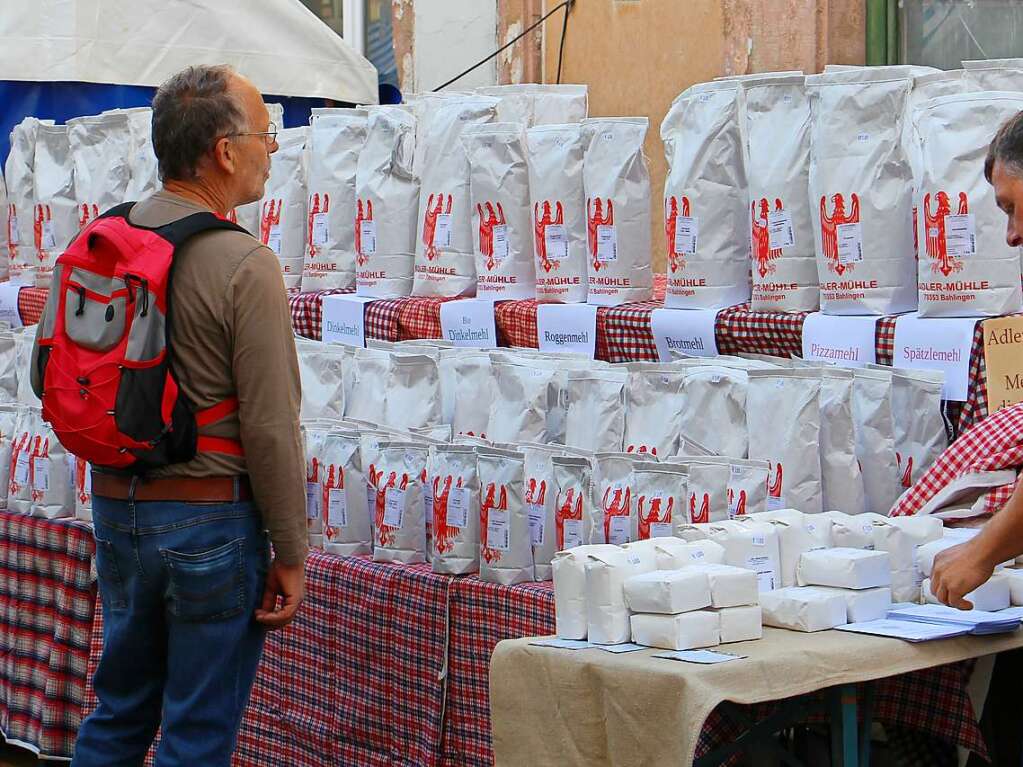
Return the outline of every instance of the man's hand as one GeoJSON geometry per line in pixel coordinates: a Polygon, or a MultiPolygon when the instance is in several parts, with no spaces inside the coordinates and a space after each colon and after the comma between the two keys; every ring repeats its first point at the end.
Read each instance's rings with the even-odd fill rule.
{"type": "Polygon", "coordinates": [[[942,603],[963,610],[973,609],[973,604],[963,598],[987,581],[993,573],[993,566],[987,563],[975,544],[976,540],[943,550],[935,557],[931,580],[931,590],[936,599],[942,603]]]}
{"type": "Polygon", "coordinates": [[[271,564],[266,581],[261,606],[255,612],[256,620],[271,630],[282,628],[293,620],[304,597],[305,579],[304,565],[285,565],[276,560],[271,564]],[[282,601],[281,607],[277,606],[278,596],[282,601]]]}

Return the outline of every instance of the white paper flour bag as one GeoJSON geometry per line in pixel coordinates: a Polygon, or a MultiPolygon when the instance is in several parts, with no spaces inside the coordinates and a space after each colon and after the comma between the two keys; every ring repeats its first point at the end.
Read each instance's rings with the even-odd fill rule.
{"type": "Polygon", "coordinates": [[[631,363],[626,365],[628,376],[625,389],[625,420],[624,451],[629,453],[648,454],[660,458],[675,455],[678,451],[684,401],[683,385],[686,373],[674,367],[652,363],[631,363]]]}
{"type": "Polygon", "coordinates": [[[350,288],[355,285],[356,269],[356,183],[357,163],[367,136],[367,111],[360,109],[317,108],[313,110],[308,131],[308,171],[307,224],[305,236],[305,257],[301,285],[303,291],[350,288]]]}
{"type": "Polygon", "coordinates": [[[606,546],[590,546],[586,545],[559,552],[555,555],[552,564],[555,598],[555,612],[556,632],[559,637],[565,639],[585,639],[587,635],[586,566],[590,552],[615,553],[618,547],[606,546]]]}
{"type": "Polygon", "coordinates": [[[688,479],[687,488],[688,520],[690,524],[701,524],[729,520],[728,484],[730,477],[731,459],[714,457],[702,458],[678,458],[670,459],[671,463],[686,466],[688,470],[688,479]]]}
{"type": "Polygon", "coordinates": [[[964,83],[969,90],[978,91],[1014,91],[1023,90],[1023,59],[1017,58],[1005,59],[967,60],[962,61],[964,83]]]}
{"type": "Polygon", "coordinates": [[[467,351],[453,358],[451,383],[452,392],[450,398],[452,405],[451,427],[454,435],[486,438],[490,415],[490,405],[494,383],[494,375],[489,354],[482,352],[471,352],[467,351]]]}
{"type": "Polygon", "coordinates": [[[551,460],[556,496],[554,524],[555,545],[558,552],[584,545],[587,539],[584,525],[592,518],[592,462],[587,458],[564,456],[554,456],[551,460]]]}
{"type": "Polygon", "coordinates": [[[747,139],[752,253],[752,311],[815,311],[819,306],[819,283],[814,245],[813,224],[807,191],[809,174],[811,112],[803,75],[740,81],[747,139]]]}
{"type": "Polygon", "coordinates": [[[476,452],[479,478],[480,579],[486,582],[513,585],[534,580],[532,542],[527,511],[524,501],[524,456],[519,452],[481,448],[476,452]]]}
{"type": "Polygon", "coordinates": [[[586,569],[587,638],[595,644],[618,644],[631,641],[630,614],[625,598],[624,584],[630,577],[653,571],[656,567],[656,558],[653,552],[641,550],[630,551],[620,548],[611,550],[592,547],[588,549],[586,569]]]}
{"type": "Polygon", "coordinates": [[[688,494],[688,471],[686,467],[671,464],[657,465],[644,462],[634,466],[632,481],[635,490],[638,527],[638,541],[673,536],[689,521],[685,508],[688,494]]]}
{"type": "Polygon", "coordinates": [[[653,283],[651,266],[650,215],[650,178],[643,147],[648,125],[647,118],[586,119],[582,124],[582,138],[585,148],[583,177],[586,202],[588,257],[588,303],[604,306],[651,300],[653,283]]]}
{"type": "Polygon", "coordinates": [[[140,200],[161,188],[158,164],[152,141],[152,109],[148,107],[137,107],[123,110],[128,117],[132,144],[132,152],[129,159],[130,173],[129,183],[125,193],[125,200],[140,200]]]}
{"type": "Polygon", "coordinates": [[[422,428],[441,425],[441,398],[439,369],[437,360],[427,355],[392,354],[390,382],[386,392],[386,403],[383,420],[385,425],[400,429],[422,428]]]}
{"type": "Polygon", "coordinates": [[[263,197],[258,204],[258,229],[252,233],[276,254],[280,262],[286,288],[299,288],[301,284],[308,222],[307,218],[306,167],[305,156],[308,128],[301,127],[279,130],[277,136],[278,149],[271,157],[270,177],[266,184],[263,197]]]}
{"type": "Polygon", "coordinates": [[[709,538],[723,546],[725,550],[725,564],[753,571],[757,574],[758,587],[761,594],[779,587],[781,577],[781,558],[777,530],[773,525],[752,520],[734,520],[710,525],[708,529],[709,538]]]}
{"type": "Polygon", "coordinates": [[[375,491],[374,542],[373,561],[412,563],[426,562],[427,528],[424,493],[428,448],[422,444],[399,442],[385,442],[380,445],[379,464],[371,478],[375,491]]]}
{"type": "Polygon", "coordinates": [[[666,177],[663,202],[667,253],[667,290],[665,305],[670,308],[717,308],[745,302],[750,298],[750,248],[745,233],[749,230],[750,208],[738,112],[738,84],[733,80],[693,85],[676,98],[660,127],[669,169],[666,177]]]}
{"type": "Polygon", "coordinates": [[[768,510],[768,487],[769,465],[766,461],[730,459],[730,472],[727,487],[728,519],[744,518],[768,510]]]}
{"type": "Polygon", "coordinates": [[[624,393],[628,372],[620,370],[598,370],[591,371],[569,370],[566,392],[567,414],[565,425],[565,445],[595,452],[619,452],[623,450],[625,423],[624,393]]]}
{"type": "Polygon", "coordinates": [[[69,144],[74,166],[75,186],[79,230],[110,208],[125,201],[131,174],[130,162],[133,151],[130,125],[128,114],[105,114],[100,116],[75,118],[67,121],[69,144]]]}
{"type": "Polygon", "coordinates": [[[857,456],[863,478],[865,511],[887,514],[901,493],[894,437],[895,431],[892,404],[892,372],[880,370],[855,369],[852,396],[852,409],[855,428],[857,456]]]}
{"type": "Polygon", "coordinates": [[[415,255],[420,188],[414,165],[416,120],[409,110],[395,106],[369,107],[366,140],[357,159],[356,182],[356,208],[354,229],[356,261],[356,293],[383,299],[411,294],[415,255]]]}
{"type": "Polygon", "coordinates": [[[367,477],[362,465],[360,438],[356,432],[339,432],[331,431],[324,436],[321,450],[322,464],[320,468],[319,484],[323,534],[323,547],[326,552],[344,556],[367,555],[372,553],[373,545],[372,531],[367,496],[367,477]]]}
{"type": "Polygon", "coordinates": [[[302,388],[301,416],[303,420],[320,419],[340,420],[345,415],[345,398],[343,373],[345,353],[340,346],[302,339],[296,339],[296,349],[298,357],[302,388]]]}
{"type": "MultiPolygon", "coordinates": [[[[533,551],[534,573],[536,580],[541,581],[551,579],[551,561],[555,553],[560,550],[559,542],[563,537],[563,529],[556,518],[558,511],[558,492],[555,480],[553,458],[566,455],[562,446],[525,443],[517,447],[524,457],[524,495],[533,551]]],[[[575,494],[573,490],[573,499],[569,502],[567,511],[571,513],[575,494]]]]}
{"type": "Polygon", "coordinates": [[[10,238],[13,227],[12,215],[8,202],[7,186],[1,171],[0,174],[0,280],[9,280],[10,250],[10,238]]]}
{"type": "Polygon", "coordinates": [[[638,516],[636,512],[636,495],[634,487],[633,468],[638,463],[645,463],[633,454],[612,452],[595,454],[593,458],[592,491],[591,507],[584,517],[584,532],[589,543],[609,543],[619,545],[639,540],[638,516]]]}
{"type": "Polygon", "coordinates": [[[566,303],[586,302],[588,249],[583,172],[584,149],[581,125],[563,124],[530,128],[527,132],[527,160],[533,228],[533,243],[535,258],[536,296],[539,300],[566,303]]]}
{"type": "Polygon", "coordinates": [[[916,301],[912,214],[912,173],[904,140],[904,123],[912,81],[910,76],[867,70],[808,76],[806,80],[813,110],[812,150],[809,180],[821,291],[821,306],[823,313],[848,315],[863,314],[885,315],[916,309],[916,301]]]}
{"type": "Polygon", "coordinates": [[[372,349],[357,349],[350,367],[353,374],[350,386],[346,391],[345,406],[345,416],[377,423],[383,422],[386,417],[386,399],[391,381],[393,356],[388,352],[372,349]]]}
{"type": "Polygon", "coordinates": [[[32,509],[32,493],[33,489],[31,473],[32,458],[36,437],[42,426],[41,415],[37,409],[25,407],[18,410],[11,442],[11,449],[8,476],[7,507],[9,511],[22,514],[30,514],[32,509]]]}
{"type": "Polygon", "coordinates": [[[31,117],[27,117],[14,127],[10,135],[10,149],[5,166],[4,175],[7,187],[8,203],[5,222],[7,226],[10,279],[17,284],[34,285],[37,260],[34,233],[34,169],[36,141],[40,121],[31,117]]]}
{"type": "Polygon", "coordinates": [[[68,454],[49,426],[40,419],[37,428],[37,433],[33,438],[33,446],[30,461],[30,474],[32,489],[32,515],[48,519],[69,518],[75,516],[75,507],[73,477],[69,470],[68,454]]]}
{"type": "Polygon", "coordinates": [[[416,150],[416,161],[421,183],[413,294],[419,296],[449,296],[472,295],[476,287],[476,279],[470,186],[470,164],[460,137],[467,128],[493,121],[498,100],[487,97],[460,98],[428,99],[430,109],[422,114],[416,150]]]}
{"type": "Polygon", "coordinates": [[[0,485],[0,508],[7,509],[7,499],[10,483],[13,447],[17,437],[17,427],[22,408],[13,404],[0,405],[0,475],[4,480],[0,485]]]}
{"type": "Polygon", "coordinates": [[[33,207],[31,213],[32,230],[35,249],[35,282],[38,287],[49,287],[55,262],[79,230],[79,221],[74,182],[74,165],[68,135],[68,127],[41,123],[37,130],[33,171],[33,207]]]}
{"type": "Polygon", "coordinates": [[[808,513],[822,512],[821,465],[819,451],[821,428],[820,396],[821,380],[814,370],[749,370],[749,388],[747,400],[747,423],[749,434],[749,458],[768,461],[770,465],[768,506],[770,510],[789,507],[808,513]]]}
{"type": "Polygon", "coordinates": [[[434,572],[452,575],[458,575],[477,572],[479,568],[480,542],[479,488],[476,451],[473,447],[457,445],[434,445],[429,448],[429,458],[427,470],[427,513],[432,517],[432,567],[434,572]]]}
{"type": "Polygon", "coordinates": [[[588,89],[587,85],[522,83],[516,84],[482,87],[475,90],[477,94],[498,98],[497,119],[501,121],[517,122],[527,126],[569,123],[578,123],[587,117],[588,109],[587,97],[588,89]]]}
{"type": "Polygon", "coordinates": [[[462,132],[462,142],[470,165],[470,206],[474,239],[475,268],[477,276],[476,293],[478,297],[499,300],[513,300],[533,298],[535,294],[535,274],[532,249],[533,239],[529,206],[529,180],[525,134],[522,124],[501,122],[470,126],[462,132]]]}
{"type": "Polygon", "coordinates": [[[892,407],[896,458],[901,489],[909,488],[920,478],[948,446],[948,434],[942,410],[942,393],[945,379],[943,371],[933,371],[894,369],[892,373],[892,407]]]}
{"type": "Polygon", "coordinates": [[[548,412],[557,397],[553,371],[513,364],[498,362],[492,364],[494,384],[486,435],[492,441],[506,443],[531,442],[548,443],[548,412]]]}
{"type": "Polygon", "coordinates": [[[921,139],[923,172],[919,197],[919,309],[921,317],[994,316],[1023,311],[1019,250],[1005,244],[1005,216],[995,204],[993,187],[985,179],[982,158],[999,126],[1023,109],[1023,93],[987,93],[945,96],[925,103],[916,113],[916,127],[921,139]]]}
{"type": "Polygon", "coordinates": [[[683,387],[685,403],[681,423],[681,439],[704,446],[714,454],[736,458],[746,458],[748,450],[748,435],[746,426],[747,394],[750,379],[746,371],[714,365],[701,365],[687,371],[683,387]]]}

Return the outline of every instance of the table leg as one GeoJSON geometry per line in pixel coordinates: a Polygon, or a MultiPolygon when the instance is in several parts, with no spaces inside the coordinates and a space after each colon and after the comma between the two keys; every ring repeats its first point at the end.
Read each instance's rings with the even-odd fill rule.
{"type": "Polygon", "coordinates": [[[869,682],[864,685],[862,724],[860,729],[859,754],[859,767],[870,767],[872,740],[872,727],[873,709],[875,697],[875,682],[869,682]]]}
{"type": "Polygon", "coordinates": [[[850,684],[828,689],[828,694],[831,701],[831,723],[832,759],[836,767],[859,767],[858,746],[859,733],[857,717],[856,685],[850,684]]]}

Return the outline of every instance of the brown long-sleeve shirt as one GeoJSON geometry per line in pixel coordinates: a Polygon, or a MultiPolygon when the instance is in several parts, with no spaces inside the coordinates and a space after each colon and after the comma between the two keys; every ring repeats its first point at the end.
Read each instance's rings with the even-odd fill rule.
{"type": "MultiPolygon", "coordinates": [[[[272,251],[250,235],[231,231],[211,231],[194,236],[176,254],[171,298],[174,309],[171,331],[175,371],[182,391],[199,411],[231,397],[238,397],[239,411],[200,430],[200,434],[241,440],[245,457],[202,452],[189,462],[171,465],[149,473],[153,477],[197,477],[247,474],[277,557],[284,564],[299,564],[304,559],[308,542],[305,489],[305,464],[299,421],[301,386],[289,309],[278,260],[272,251]]],[[[160,226],[207,209],[163,190],[137,204],[130,214],[130,221],[148,227],[160,226]]]]}

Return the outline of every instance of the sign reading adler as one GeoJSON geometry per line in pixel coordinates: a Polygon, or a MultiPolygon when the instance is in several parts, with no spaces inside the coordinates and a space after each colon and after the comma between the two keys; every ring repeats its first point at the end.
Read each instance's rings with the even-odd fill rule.
{"type": "Polygon", "coordinates": [[[1004,407],[1023,402],[1023,316],[1015,315],[985,321],[983,326],[989,412],[994,412],[1004,407]]]}

